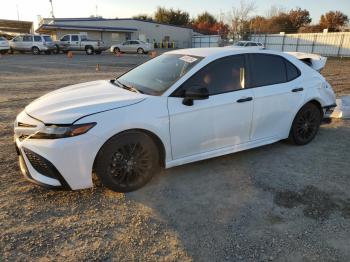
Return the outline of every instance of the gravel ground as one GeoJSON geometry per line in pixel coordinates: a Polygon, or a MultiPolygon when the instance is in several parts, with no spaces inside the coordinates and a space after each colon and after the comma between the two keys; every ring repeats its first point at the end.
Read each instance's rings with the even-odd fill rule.
{"type": "MultiPolygon", "coordinates": [[[[338,120],[329,125],[323,125],[316,139],[310,145],[299,147],[281,142],[259,148],[178,167],[162,171],[145,187],[135,192],[126,194],[115,193],[100,186],[86,190],[70,192],[48,190],[29,183],[20,174],[12,139],[12,124],[16,115],[29,102],[48,91],[79,82],[101,79],[109,79],[146,60],[147,56],[126,55],[117,57],[111,55],[91,56],[76,54],[71,60],[63,55],[51,56],[13,55],[0,57],[0,261],[41,261],[54,260],[77,261],[244,261],[350,261],[350,121],[338,120]],[[96,64],[100,64],[100,71],[96,71],[96,64]]],[[[338,95],[350,94],[350,59],[330,59],[323,73],[334,87],[338,95]]]]}

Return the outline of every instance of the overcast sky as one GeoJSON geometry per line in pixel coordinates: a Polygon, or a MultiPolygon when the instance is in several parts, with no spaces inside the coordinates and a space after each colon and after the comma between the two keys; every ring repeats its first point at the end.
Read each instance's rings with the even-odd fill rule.
{"type": "MultiPolygon", "coordinates": [[[[131,0],[127,1],[123,0],[53,0],[55,17],[88,17],[95,14],[97,4],[97,14],[106,18],[126,18],[141,13],[145,13],[152,14],[158,6],[178,8],[187,11],[192,16],[207,10],[215,15],[228,12],[233,6],[239,6],[239,0],[172,0],[131,0]]],[[[287,9],[298,7],[304,8],[309,10],[314,22],[318,22],[320,15],[330,10],[339,10],[345,13],[350,17],[350,0],[287,0],[283,1],[279,0],[255,0],[256,8],[255,13],[264,15],[269,8],[273,5],[285,7],[287,9]]],[[[0,0],[5,2],[3,2],[0,9],[0,19],[17,19],[17,10],[16,6],[18,6],[19,16],[20,20],[24,20],[33,21],[37,23],[39,15],[43,17],[50,17],[50,5],[49,0],[0,0]]]]}

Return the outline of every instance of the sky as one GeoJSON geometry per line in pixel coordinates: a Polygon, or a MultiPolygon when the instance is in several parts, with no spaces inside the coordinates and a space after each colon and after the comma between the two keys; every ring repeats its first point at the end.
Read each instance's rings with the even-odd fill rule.
{"type": "MultiPolygon", "coordinates": [[[[159,6],[177,8],[187,11],[192,17],[207,10],[212,14],[217,15],[229,12],[233,6],[239,6],[240,0],[179,0],[131,0],[127,1],[123,0],[53,0],[55,18],[88,17],[96,14],[96,4],[97,6],[97,14],[106,18],[127,18],[142,13],[154,14],[155,9],[159,6]]],[[[350,16],[350,0],[259,0],[255,0],[256,9],[255,14],[265,15],[272,5],[288,9],[300,7],[309,11],[314,23],[318,23],[320,15],[330,10],[339,10],[350,16]]],[[[36,25],[38,21],[38,16],[45,17],[50,17],[50,13],[51,9],[49,0],[0,0],[0,19],[10,19],[17,20],[17,6],[20,20],[34,21],[36,25]]]]}

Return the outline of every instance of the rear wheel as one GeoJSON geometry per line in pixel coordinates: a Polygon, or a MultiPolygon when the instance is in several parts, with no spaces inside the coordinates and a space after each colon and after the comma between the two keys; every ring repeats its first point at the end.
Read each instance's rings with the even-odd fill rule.
{"type": "Polygon", "coordinates": [[[55,49],[53,51],[54,54],[59,54],[60,50],[59,46],[57,45],[55,45],[55,49]]]}
{"type": "Polygon", "coordinates": [[[87,46],[85,49],[87,55],[92,55],[94,52],[94,50],[92,46],[87,46]]]}
{"type": "Polygon", "coordinates": [[[117,47],[116,46],[113,50],[113,53],[116,54],[120,53],[120,49],[117,47]]]}
{"type": "Polygon", "coordinates": [[[40,53],[40,49],[38,47],[34,46],[32,49],[32,54],[35,55],[39,55],[40,53]]]}
{"type": "Polygon", "coordinates": [[[144,185],[150,180],[157,171],[159,167],[159,154],[158,149],[151,137],[141,132],[136,131],[132,131],[117,135],[108,140],[102,147],[95,161],[95,170],[97,175],[105,186],[114,191],[121,192],[130,192],[142,187],[144,185]]]}
{"type": "Polygon", "coordinates": [[[322,119],[322,113],[316,105],[312,103],[308,103],[301,108],[295,117],[290,131],[289,140],[293,143],[297,145],[303,145],[307,144],[313,140],[317,133],[322,119]]]}

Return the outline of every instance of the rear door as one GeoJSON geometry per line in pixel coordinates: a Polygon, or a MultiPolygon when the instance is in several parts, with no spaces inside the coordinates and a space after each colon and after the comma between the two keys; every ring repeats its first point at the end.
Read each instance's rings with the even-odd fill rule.
{"type": "Polygon", "coordinates": [[[254,109],[251,133],[251,140],[267,139],[276,137],[280,138],[284,138],[288,135],[291,124],[299,107],[303,100],[304,89],[299,69],[286,59],[279,55],[265,54],[249,54],[248,57],[250,72],[249,84],[254,93],[254,109]]]}

